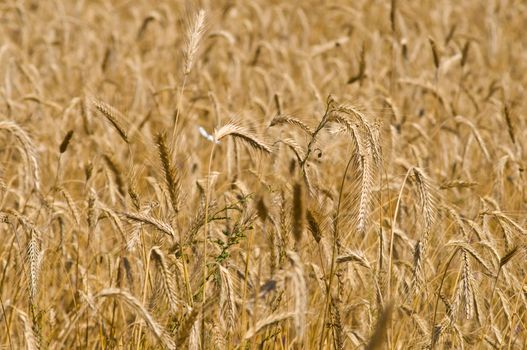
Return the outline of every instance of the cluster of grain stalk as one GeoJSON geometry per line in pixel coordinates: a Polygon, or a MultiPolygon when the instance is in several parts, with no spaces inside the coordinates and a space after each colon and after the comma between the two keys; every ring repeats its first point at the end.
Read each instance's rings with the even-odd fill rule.
{"type": "Polygon", "coordinates": [[[527,268],[525,261],[527,226],[527,182],[525,174],[527,143],[527,103],[523,97],[527,84],[527,42],[522,35],[527,19],[527,3],[512,0],[424,1],[200,1],[7,1],[0,5],[0,155],[0,349],[522,349],[527,347],[527,268]]]}

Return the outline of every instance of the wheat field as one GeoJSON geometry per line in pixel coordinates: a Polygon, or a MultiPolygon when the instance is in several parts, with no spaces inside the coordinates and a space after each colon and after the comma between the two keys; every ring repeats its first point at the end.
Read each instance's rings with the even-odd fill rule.
{"type": "Polygon", "coordinates": [[[527,85],[527,3],[518,0],[328,1],[211,1],[6,0],[0,3],[0,349],[527,349],[526,183],[527,105],[524,95],[527,85]]]}

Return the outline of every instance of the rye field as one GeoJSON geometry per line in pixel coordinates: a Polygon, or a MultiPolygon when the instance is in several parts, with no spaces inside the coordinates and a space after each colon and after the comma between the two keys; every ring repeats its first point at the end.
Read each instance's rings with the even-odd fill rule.
{"type": "Polygon", "coordinates": [[[7,0],[0,2],[0,349],[436,349],[525,349],[527,345],[527,184],[526,180],[527,124],[527,2],[518,0],[414,1],[388,0],[268,1],[7,0]]]}

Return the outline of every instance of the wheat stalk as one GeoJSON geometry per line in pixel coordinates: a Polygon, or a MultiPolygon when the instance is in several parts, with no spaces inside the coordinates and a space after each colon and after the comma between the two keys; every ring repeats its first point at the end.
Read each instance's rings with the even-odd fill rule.
{"type": "Polygon", "coordinates": [[[244,340],[248,340],[252,338],[257,334],[266,328],[279,322],[286,320],[295,316],[295,312],[284,312],[286,313],[274,314],[266,317],[258,321],[257,324],[252,327],[247,331],[243,337],[244,340]]]}
{"type": "Polygon", "coordinates": [[[215,131],[214,135],[214,139],[219,142],[224,138],[228,136],[238,139],[245,143],[249,146],[264,153],[271,153],[272,151],[269,145],[265,142],[260,139],[257,135],[250,131],[246,128],[239,125],[233,122],[230,122],[215,131]]]}
{"type": "Polygon", "coordinates": [[[191,25],[189,26],[186,38],[187,43],[186,46],[185,57],[184,74],[187,75],[189,74],[191,70],[201,41],[205,30],[205,19],[206,15],[205,11],[201,8],[195,16],[191,25]]]}
{"type": "Polygon", "coordinates": [[[105,298],[117,298],[125,302],[129,306],[144,320],[148,327],[164,347],[168,349],[176,349],[176,344],[169,335],[168,331],[161,326],[152,316],[141,303],[141,302],[128,292],[127,291],[115,288],[108,288],[102,290],[94,296],[94,299],[105,298]]]}
{"type": "Polygon", "coordinates": [[[218,265],[221,281],[220,308],[221,312],[226,314],[226,321],[228,332],[232,332],[234,329],[237,316],[235,292],[234,285],[231,276],[229,272],[224,266],[218,265]]]}
{"type": "Polygon", "coordinates": [[[287,124],[298,127],[299,128],[309,135],[313,135],[313,130],[301,120],[293,116],[289,115],[278,115],[271,120],[270,127],[280,125],[287,124]]]}
{"type": "Polygon", "coordinates": [[[130,220],[138,223],[142,223],[146,224],[155,228],[161,232],[167,234],[173,238],[177,237],[176,236],[174,229],[167,223],[153,217],[144,214],[136,213],[125,212],[121,214],[126,218],[130,220]]]}
{"type": "Polygon", "coordinates": [[[286,253],[291,265],[292,270],[290,275],[295,302],[294,305],[294,322],[296,333],[296,337],[298,337],[301,343],[304,337],[306,326],[307,291],[302,264],[298,254],[292,251],[287,251],[286,253]]]}
{"type": "Polygon", "coordinates": [[[169,269],[164,255],[159,247],[152,247],[150,251],[150,255],[157,265],[162,276],[163,286],[163,290],[169,302],[169,305],[173,313],[177,313],[181,304],[177,297],[175,288],[174,283],[174,277],[172,273],[169,269]]]}
{"type": "Polygon", "coordinates": [[[32,173],[34,186],[37,191],[41,190],[40,189],[40,185],[41,181],[40,176],[40,168],[38,162],[38,157],[36,149],[33,142],[29,136],[19,125],[12,121],[3,120],[5,121],[0,121],[0,130],[4,130],[9,133],[13,135],[18,142],[19,142],[25,156],[28,168],[28,175],[32,173]]]}
{"type": "Polygon", "coordinates": [[[168,149],[166,142],[166,136],[163,134],[158,134],[156,138],[156,142],[158,147],[159,155],[162,164],[166,182],[172,205],[172,207],[175,213],[179,213],[179,198],[180,188],[181,184],[175,173],[174,167],[172,164],[171,155],[168,149]]]}
{"type": "Polygon", "coordinates": [[[128,134],[126,130],[123,125],[124,118],[123,114],[113,107],[99,99],[94,97],[89,97],[88,99],[91,109],[91,106],[101,113],[111,124],[116,130],[123,141],[129,144],[128,134]]]}

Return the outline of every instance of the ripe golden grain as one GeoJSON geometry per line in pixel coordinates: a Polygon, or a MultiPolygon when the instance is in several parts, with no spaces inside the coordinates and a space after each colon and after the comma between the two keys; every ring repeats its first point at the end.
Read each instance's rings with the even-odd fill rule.
{"type": "Polygon", "coordinates": [[[257,349],[292,348],[319,349],[388,348],[488,348],[518,349],[527,347],[524,256],[527,218],[526,212],[527,84],[524,31],[526,7],[522,1],[280,1],[217,1],[201,1],[201,9],[180,1],[74,1],[10,1],[0,6],[0,262],[0,348],[18,349],[121,348],[257,349]]]}

